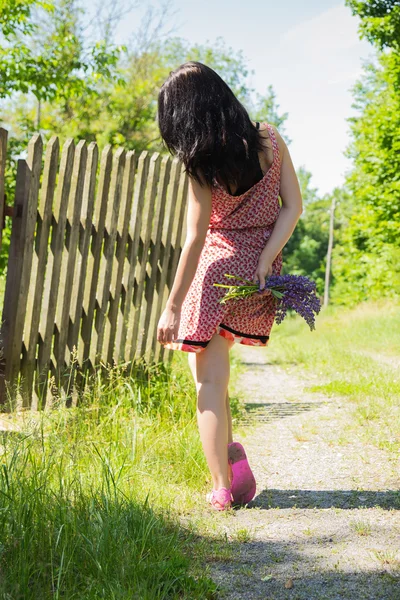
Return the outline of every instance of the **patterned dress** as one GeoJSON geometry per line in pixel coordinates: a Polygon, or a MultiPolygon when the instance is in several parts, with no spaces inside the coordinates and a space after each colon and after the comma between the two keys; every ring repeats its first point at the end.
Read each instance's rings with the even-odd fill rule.
{"type": "MultiPolygon", "coordinates": [[[[230,284],[235,282],[224,277],[225,273],[237,275],[253,281],[259,258],[270,236],[280,211],[279,197],[280,183],[280,156],[278,143],[272,127],[267,123],[268,132],[273,146],[273,161],[269,169],[261,180],[244,193],[238,196],[230,195],[216,180],[212,189],[212,207],[210,221],[204,246],[201,253],[196,273],[183,303],[178,336],[175,341],[165,344],[166,348],[194,352],[203,351],[215,333],[238,343],[255,346],[266,346],[274,320],[276,308],[274,296],[253,294],[246,298],[230,301],[225,304],[218,302],[228,290],[212,285],[216,283],[230,284]]],[[[279,252],[272,264],[274,274],[280,274],[282,265],[282,253],[279,252]]]]}

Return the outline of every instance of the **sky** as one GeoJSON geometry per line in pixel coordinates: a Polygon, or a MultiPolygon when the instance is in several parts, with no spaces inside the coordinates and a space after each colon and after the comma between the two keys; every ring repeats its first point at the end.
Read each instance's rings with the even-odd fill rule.
{"type": "MultiPolygon", "coordinates": [[[[289,149],[295,168],[303,166],[312,173],[311,185],[324,195],[343,183],[345,173],[351,165],[343,154],[350,140],[347,118],[353,115],[351,88],[362,73],[362,62],[374,57],[373,47],[367,41],[360,41],[358,34],[358,20],[343,3],[333,0],[261,0],[171,0],[170,4],[175,13],[165,25],[173,28],[173,34],[188,39],[191,43],[213,44],[219,36],[235,51],[242,50],[248,69],[255,72],[249,78],[249,85],[261,94],[266,94],[268,86],[273,85],[280,111],[289,113],[284,129],[292,142],[289,149]]],[[[139,7],[121,22],[116,33],[119,42],[124,42],[137,29],[141,14],[150,3],[142,0],[139,7]]]]}

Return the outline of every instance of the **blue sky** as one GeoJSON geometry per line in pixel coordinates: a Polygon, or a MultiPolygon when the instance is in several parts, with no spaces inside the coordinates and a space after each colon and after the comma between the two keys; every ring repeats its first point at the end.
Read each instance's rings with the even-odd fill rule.
{"type": "MultiPolygon", "coordinates": [[[[365,41],[360,41],[357,33],[358,21],[343,2],[331,0],[309,0],[302,2],[295,0],[196,0],[171,0],[171,7],[177,12],[165,27],[174,27],[174,33],[195,43],[214,43],[217,37],[222,37],[235,51],[242,50],[248,67],[255,72],[248,82],[260,93],[266,93],[268,85],[273,84],[281,111],[290,113],[285,129],[292,142],[290,150],[295,167],[303,165],[313,174],[312,183],[322,193],[328,192],[343,182],[344,174],[350,164],[343,154],[349,140],[349,126],[346,119],[353,114],[351,88],[362,72],[362,61],[374,55],[372,47],[365,41]]],[[[141,1],[139,7],[118,26],[117,34],[120,42],[125,41],[135,30],[145,9],[151,3],[141,1]]]]}

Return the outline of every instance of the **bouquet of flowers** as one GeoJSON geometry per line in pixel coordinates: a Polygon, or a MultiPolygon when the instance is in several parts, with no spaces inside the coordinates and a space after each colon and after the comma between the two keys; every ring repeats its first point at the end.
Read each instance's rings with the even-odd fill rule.
{"type": "Polygon", "coordinates": [[[277,303],[277,307],[275,319],[277,324],[281,323],[287,314],[288,309],[292,309],[305,319],[311,330],[315,329],[315,315],[319,313],[321,306],[320,300],[316,294],[316,283],[305,276],[286,274],[288,275],[272,275],[267,278],[264,288],[259,288],[258,284],[238,276],[225,274],[225,277],[243,282],[235,285],[213,283],[213,285],[219,287],[228,288],[227,294],[219,301],[224,304],[229,300],[237,300],[248,296],[254,293],[266,290],[270,290],[277,303]]]}

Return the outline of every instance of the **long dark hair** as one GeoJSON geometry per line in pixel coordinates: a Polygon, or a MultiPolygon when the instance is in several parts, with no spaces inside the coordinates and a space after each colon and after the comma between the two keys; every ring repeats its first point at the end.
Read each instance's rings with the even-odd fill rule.
{"type": "Polygon", "coordinates": [[[263,148],[258,131],[251,121],[247,111],[229,87],[213,69],[197,61],[188,61],[172,71],[160,90],[158,98],[158,122],[161,136],[169,151],[183,162],[186,172],[203,186],[205,182],[211,186],[217,179],[229,189],[229,184],[250,187],[253,183],[259,169],[258,154],[263,148]]]}

